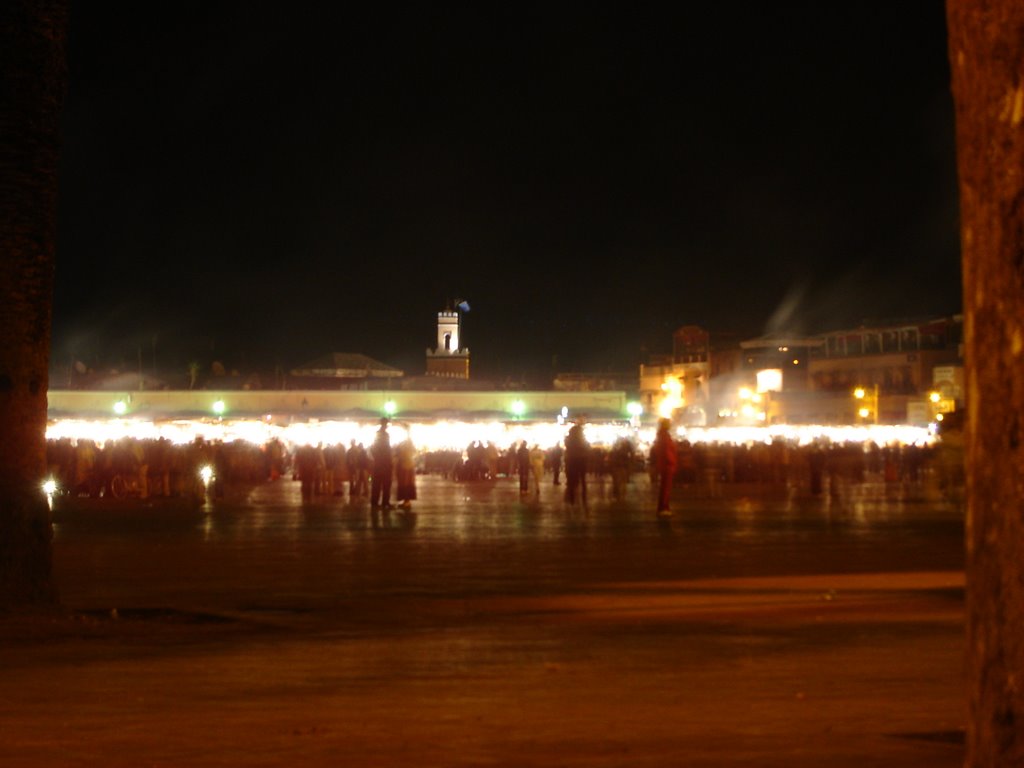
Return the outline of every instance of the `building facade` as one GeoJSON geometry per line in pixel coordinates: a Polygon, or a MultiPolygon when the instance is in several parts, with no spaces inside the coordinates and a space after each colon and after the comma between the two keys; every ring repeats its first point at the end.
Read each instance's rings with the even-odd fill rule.
{"type": "Polygon", "coordinates": [[[437,347],[426,350],[426,376],[462,379],[469,379],[470,350],[461,346],[461,314],[456,310],[444,310],[437,314],[437,347]]]}
{"type": "Polygon", "coordinates": [[[640,367],[640,400],[648,414],[672,415],[679,423],[790,423],[813,424],[900,423],[927,424],[958,408],[964,397],[962,315],[875,324],[807,336],[775,335],[740,341],[718,340],[713,345],[708,332],[696,326],[684,326],[673,334],[673,354],[640,367]]]}

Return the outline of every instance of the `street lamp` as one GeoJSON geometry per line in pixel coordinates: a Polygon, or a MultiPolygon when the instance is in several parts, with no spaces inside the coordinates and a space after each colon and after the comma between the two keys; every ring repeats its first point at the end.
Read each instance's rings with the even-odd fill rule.
{"type": "Polygon", "coordinates": [[[48,506],[51,511],[53,507],[53,496],[58,492],[58,486],[56,482],[53,478],[48,478],[42,485],[42,490],[46,497],[48,506]]]}
{"type": "Polygon", "coordinates": [[[955,400],[943,397],[943,393],[939,391],[930,391],[927,397],[931,414],[934,421],[942,421],[944,413],[951,413],[955,411],[956,405],[955,400]]]}
{"type": "Polygon", "coordinates": [[[627,403],[626,410],[630,417],[630,423],[632,427],[637,428],[640,426],[640,418],[643,412],[643,407],[641,403],[632,400],[631,402],[627,403]]]}
{"type": "Polygon", "coordinates": [[[870,417],[874,424],[878,424],[878,403],[879,399],[878,390],[878,384],[872,386],[871,393],[863,387],[858,387],[853,390],[853,397],[858,401],[863,403],[857,410],[858,417],[865,421],[870,417]]]}

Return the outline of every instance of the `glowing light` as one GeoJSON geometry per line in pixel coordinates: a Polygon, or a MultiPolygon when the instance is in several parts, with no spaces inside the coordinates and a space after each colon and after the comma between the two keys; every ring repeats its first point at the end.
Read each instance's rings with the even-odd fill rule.
{"type": "Polygon", "coordinates": [[[941,400],[941,393],[934,391],[929,393],[929,400],[933,403],[938,404],[941,400]]]}
{"type": "MultiPolygon", "coordinates": [[[[90,440],[100,444],[125,438],[152,440],[163,438],[178,446],[192,443],[198,438],[211,442],[229,443],[238,441],[262,446],[276,439],[290,449],[304,445],[348,445],[352,440],[370,446],[379,425],[377,421],[325,421],[272,424],[258,418],[247,420],[218,419],[182,420],[159,422],[112,418],[98,421],[60,419],[47,426],[47,439],[90,440]]],[[[836,443],[916,444],[925,446],[939,439],[926,428],[917,426],[863,424],[843,426],[765,424],[764,411],[750,406],[748,420],[760,422],[749,426],[681,427],[677,432],[681,439],[694,443],[754,444],[780,440],[806,445],[818,440],[836,443]]],[[[556,422],[462,421],[435,420],[390,426],[392,442],[397,444],[409,436],[421,451],[455,450],[460,452],[473,442],[492,443],[502,451],[523,440],[545,449],[564,442],[567,426],[556,422]]],[[[610,447],[620,438],[634,440],[642,450],[654,441],[654,426],[636,428],[625,421],[586,423],[583,432],[592,445],[610,447]]]]}
{"type": "Polygon", "coordinates": [[[394,400],[389,400],[384,403],[383,408],[384,413],[389,416],[393,416],[397,411],[397,405],[394,400]]]}
{"type": "Polygon", "coordinates": [[[753,391],[748,387],[741,387],[738,392],[738,396],[740,400],[750,400],[753,396],[753,391]]]}
{"type": "Polygon", "coordinates": [[[863,407],[858,410],[858,414],[860,418],[865,418],[865,419],[869,417],[871,412],[869,408],[863,407]]]}
{"type": "Polygon", "coordinates": [[[862,387],[857,387],[853,392],[853,396],[857,399],[863,399],[866,395],[866,390],[862,387]]]}
{"type": "Polygon", "coordinates": [[[944,414],[940,413],[939,413],[935,415],[935,417],[936,421],[940,422],[944,420],[944,414]]]}
{"type": "Polygon", "coordinates": [[[226,405],[223,399],[219,399],[212,404],[212,411],[219,416],[223,415],[226,410],[226,405]]]}
{"type": "Polygon", "coordinates": [[[205,487],[208,488],[215,476],[213,467],[210,465],[203,465],[199,471],[199,475],[205,487]]]}
{"type": "Polygon", "coordinates": [[[128,409],[127,403],[123,400],[119,400],[114,403],[113,407],[113,411],[118,415],[125,415],[128,409]]]}
{"type": "Polygon", "coordinates": [[[638,402],[633,401],[628,403],[626,409],[628,414],[633,417],[637,417],[643,414],[643,406],[638,402]]]}
{"type": "Polygon", "coordinates": [[[46,497],[46,501],[49,509],[52,513],[53,507],[53,498],[58,489],[57,483],[52,477],[42,483],[42,489],[46,497]]]}
{"type": "Polygon", "coordinates": [[[684,405],[683,392],[683,383],[677,378],[673,377],[669,377],[662,383],[661,388],[665,394],[658,406],[658,412],[660,417],[665,418],[671,418],[674,411],[684,405]]]}
{"type": "Polygon", "coordinates": [[[757,371],[756,376],[756,390],[760,393],[781,391],[783,383],[783,373],[781,369],[775,368],[757,371]]]}
{"type": "Polygon", "coordinates": [[[526,404],[522,400],[518,399],[511,403],[510,410],[514,416],[518,418],[523,416],[526,411],[526,404]]]}

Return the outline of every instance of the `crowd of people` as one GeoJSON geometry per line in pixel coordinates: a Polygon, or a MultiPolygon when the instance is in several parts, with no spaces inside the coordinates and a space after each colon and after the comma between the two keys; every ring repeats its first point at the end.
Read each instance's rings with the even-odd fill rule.
{"type": "Polygon", "coordinates": [[[289,451],[277,440],[260,447],[243,441],[226,443],[198,440],[181,446],[165,439],[141,439],[125,438],[100,444],[92,440],[63,438],[47,442],[47,459],[50,476],[63,494],[96,498],[201,497],[209,491],[208,484],[212,484],[212,492],[220,494],[227,483],[255,483],[281,476],[289,462],[289,451]],[[203,467],[210,469],[204,480],[203,467]]]}
{"type": "Polygon", "coordinates": [[[501,478],[518,478],[520,494],[539,497],[543,483],[559,486],[566,504],[587,506],[588,486],[598,482],[603,495],[609,480],[612,499],[622,499],[636,477],[645,477],[655,497],[658,515],[669,515],[673,487],[680,486],[705,496],[715,496],[735,485],[796,487],[813,496],[872,479],[890,484],[920,482],[927,474],[945,488],[963,486],[959,456],[954,450],[935,447],[818,443],[802,446],[780,441],[739,445],[720,443],[691,443],[673,438],[667,419],[660,424],[653,444],[643,447],[624,437],[611,446],[589,445],[582,424],[569,426],[563,443],[546,448],[520,441],[500,450],[494,443],[472,442],[464,451],[418,451],[408,438],[393,447],[385,418],[368,447],[352,439],[351,444],[288,446],[275,439],[261,446],[242,441],[224,443],[203,440],[179,446],[164,439],[149,440],[123,439],[99,445],[89,440],[61,439],[47,443],[51,475],[63,493],[94,498],[223,496],[228,488],[290,478],[300,483],[304,502],[319,497],[344,497],[351,501],[367,500],[373,509],[409,508],[417,498],[417,475],[435,474],[456,482],[492,481],[501,478]],[[203,467],[210,468],[204,480],[203,467]]]}

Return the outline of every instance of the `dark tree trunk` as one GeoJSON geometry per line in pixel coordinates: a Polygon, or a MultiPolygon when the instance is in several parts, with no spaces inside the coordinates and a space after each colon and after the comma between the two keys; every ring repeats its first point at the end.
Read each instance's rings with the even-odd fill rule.
{"type": "Polygon", "coordinates": [[[968,483],[967,540],[968,679],[969,691],[968,766],[1024,766],[1024,387],[1024,4],[1019,0],[948,0],[949,49],[956,114],[963,267],[967,388],[967,473],[968,483]]]}
{"type": "Polygon", "coordinates": [[[65,3],[55,0],[1,0],[0,5],[0,270],[0,520],[0,608],[53,602],[57,599],[51,576],[51,528],[48,509],[40,487],[46,471],[45,434],[56,217],[59,117],[65,82],[65,36],[67,15],[65,3]]]}

